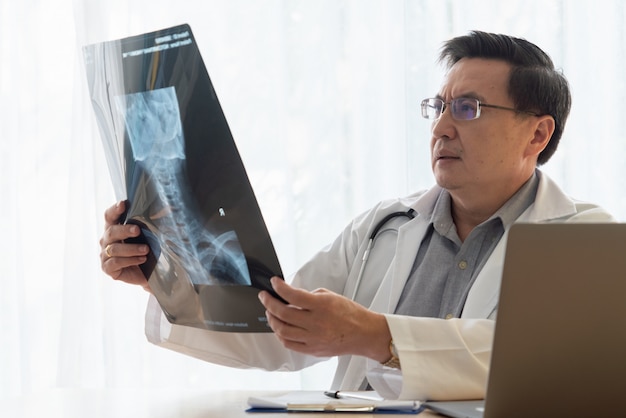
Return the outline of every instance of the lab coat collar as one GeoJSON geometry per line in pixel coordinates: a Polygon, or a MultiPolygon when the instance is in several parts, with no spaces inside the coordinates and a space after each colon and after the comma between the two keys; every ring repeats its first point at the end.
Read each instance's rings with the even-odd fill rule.
{"type": "MultiPolygon", "coordinates": [[[[575,202],[567,196],[553,180],[539,169],[534,170],[539,180],[537,192],[535,199],[535,203],[528,208],[516,222],[537,222],[569,216],[576,212],[575,202]]],[[[443,189],[439,186],[435,185],[416,200],[411,206],[423,219],[430,219],[434,210],[435,204],[439,196],[443,189]]]]}
{"type": "Polygon", "coordinates": [[[574,201],[564,193],[554,181],[544,173],[537,169],[536,171],[539,178],[539,183],[534,203],[518,218],[517,222],[541,222],[570,216],[576,213],[576,206],[574,201]]]}

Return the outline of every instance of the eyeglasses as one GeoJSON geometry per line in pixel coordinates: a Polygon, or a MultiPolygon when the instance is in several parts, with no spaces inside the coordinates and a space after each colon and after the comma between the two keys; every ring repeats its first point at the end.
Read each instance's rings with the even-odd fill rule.
{"type": "Polygon", "coordinates": [[[447,103],[438,98],[428,98],[421,101],[421,109],[422,115],[425,119],[434,120],[439,119],[447,107],[450,107],[452,117],[456,120],[471,120],[478,119],[481,114],[481,108],[485,107],[512,111],[518,113],[524,113],[535,116],[540,116],[533,112],[495,105],[481,103],[478,99],[472,98],[456,98],[447,103]]]}

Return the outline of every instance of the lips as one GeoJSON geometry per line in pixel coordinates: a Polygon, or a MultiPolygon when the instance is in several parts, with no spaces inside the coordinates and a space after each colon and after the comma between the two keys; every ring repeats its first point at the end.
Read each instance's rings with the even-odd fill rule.
{"type": "Polygon", "coordinates": [[[439,162],[456,161],[461,160],[462,150],[457,144],[443,138],[443,140],[438,140],[434,143],[432,147],[432,151],[433,163],[439,162]]]}
{"type": "Polygon", "coordinates": [[[443,160],[457,160],[461,158],[450,152],[440,151],[442,152],[437,152],[435,155],[435,159],[436,161],[443,160]]]}

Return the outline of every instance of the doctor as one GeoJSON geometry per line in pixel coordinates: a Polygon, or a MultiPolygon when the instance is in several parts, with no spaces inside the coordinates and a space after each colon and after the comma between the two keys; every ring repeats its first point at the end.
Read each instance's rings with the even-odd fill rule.
{"type": "MultiPolygon", "coordinates": [[[[422,101],[422,115],[432,121],[430,149],[436,185],[429,190],[400,199],[385,201],[353,220],[333,243],[318,253],[295,274],[291,284],[273,279],[274,288],[289,304],[285,305],[264,291],[259,294],[274,334],[221,333],[169,324],[152,296],[146,313],[146,332],[150,342],[208,361],[235,367],[258,367],[270,370],[298,370],[330,356],[340,356],[333,389],[356,389],[370,385],[385,396],[415,399],[460,399],[483,398],[485,391],[506,239],[510,226],[516,222],[604,222],[614,220],[607,212],[592,204],[572,200],[536,167],[548,161],[558,146],[570,108],[571,99],[567,81],[544,52],[532,43],[505,35],[474,32],[445,42],[440,57],[448,72],[437,96],[422,101]],[[377,233],[366,264],[362,261],[372,232],[384,217],[394,212],[406,213],[388,220],[377,233]]],[[[101,242],[102,270],[113,278],[150,288],[137,266],[146,261],[147,246],[121,242],[140,233],[136,226],[117,224],[125,206],[122,202],[105,211],[106,226],[101,242]]]]}

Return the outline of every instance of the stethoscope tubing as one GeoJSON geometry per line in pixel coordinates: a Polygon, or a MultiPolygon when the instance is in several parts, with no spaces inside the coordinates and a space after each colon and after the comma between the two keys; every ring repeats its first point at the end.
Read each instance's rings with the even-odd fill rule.
{"type": "Polygon", "coordinates": [[[396,217],[406,217],[410,220],[414,218],[416,214],[414,209],[411,208],[405,212],[401,211],[394,212],[387,215],[377,223],[370,236],[364,254],[363,252],[362,262],[352,295],[351,299],[355,300],[363,275],[367,261],[377,235],[385,224],[396,217]]]}

